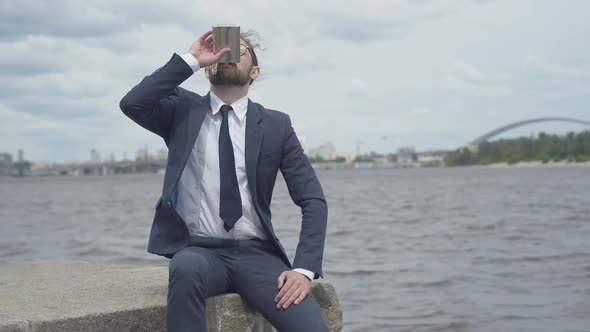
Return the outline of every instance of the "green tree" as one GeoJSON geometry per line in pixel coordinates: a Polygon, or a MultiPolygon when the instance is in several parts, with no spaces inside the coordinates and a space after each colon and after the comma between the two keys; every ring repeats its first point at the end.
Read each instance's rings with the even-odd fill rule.
{"type": "Polygon", "coordinates": [[[28,161],[24,161],[20,162],[14,163],[14,167],[15,167],[17,171],[17,175],[21,177],[25,175],[26,171],[29,171],[31,167],[31,163],[28,161]]]}
{"type": "Polygon", "coordinates": [[[551,160],[559,161],[564,160],[580,162],[590,160],[590,131],[584,131],[580,133],[569,132],[565,136],[551,135],[541,132],[537,138],[530,138],[524,137],[512,139],[505,139],[489,142],[482,142],[478,147],[477,152],[473,152],[465,148],[457,150],[448,154],[445,159],[445,163],[449,166],[472,165],[480,164],[482,165],[499,162],[504,162],[512,164],[522,161],[539,160],[545,163],[551,160]]]}

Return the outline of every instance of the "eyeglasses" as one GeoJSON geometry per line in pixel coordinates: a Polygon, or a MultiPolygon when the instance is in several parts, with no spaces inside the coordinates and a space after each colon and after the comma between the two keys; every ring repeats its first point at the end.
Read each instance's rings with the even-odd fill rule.
{"type": "Polygon", "coordinates": [[[252,57],[254,67],[255,66],[259,65],[258,64],[257,58],[255,54],[252,50],[252,47],[248,46],[249,45],[240,44],[240,56],[244,56],[249,49],[252,57]]]}
{"type": "Polygon", "coordinates": [[[246,45],[242,44],[240,44],[240,56],[244,56],[247,50],[251,48],[250,47],[246,45]]]}

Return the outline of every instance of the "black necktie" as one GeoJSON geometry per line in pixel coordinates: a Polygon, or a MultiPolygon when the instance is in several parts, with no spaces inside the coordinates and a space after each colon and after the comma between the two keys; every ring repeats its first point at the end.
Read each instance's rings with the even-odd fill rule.
{"type": "Polygon", "coordinates": [[[219,141],[220,185],[220,216],[224,223],[224,228],[229,232],[233,227],[242,214],[242,207],[240,193],[235,168],[235,164],[233,148],[229,132],[228,119],[228,112],[233,108],[228,105],[222,105],[221,112],[223,117],[220,130],[219,141]]]}

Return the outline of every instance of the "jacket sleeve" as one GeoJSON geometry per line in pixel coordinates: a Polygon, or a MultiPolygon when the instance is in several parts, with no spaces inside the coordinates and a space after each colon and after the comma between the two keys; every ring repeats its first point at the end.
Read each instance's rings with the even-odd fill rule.
{"type": "Polygon", "coordinates": [[[125,115],[144,128],[162,137],[167,143],[169,139],[175,109],[180,97],[181,91],[178,86],[193,74],[193,69],[175,52],[169,61],[150,75],[145,77],[142,81],[130,90],[120,101],[120,107],[125,115]]]}
{"type": "Polygon", "coordinates": [[[302,214],[302,223],[299,240],[292,268],[301,268],[315,272],[314,279],[323,278],[322,263],[328,215],[327,203],[322,188],[315,172],[299,141],[291,123],[290,118],[287,114],[286,125],[286,132],[282,157],[281,158],[280,169],[293,202],[301,208],[302,214]]]}

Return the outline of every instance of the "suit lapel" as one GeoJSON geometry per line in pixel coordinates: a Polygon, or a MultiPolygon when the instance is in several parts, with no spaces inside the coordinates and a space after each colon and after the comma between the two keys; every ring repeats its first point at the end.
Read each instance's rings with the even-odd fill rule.
{"type": "Polygon", "coordinates": [[[169,195],[178,181],[186,164],[194,146],[204,119],[210,107],[210,95],[209,93],[197,99],[189,99],[189,107],[186,124],[187,136],[186,144],[181,157],[181,161],[179,165],[180,166],[175,175],[174,180],[167,190],[169,195]]]}
{"type": "MultiPolygon", "coordinates": [[[[245,163],[249,189],[253,199],[255,200],[256,194],[256,171],[258,163],[258,159],[263,139],[262,124],[261,126],[262,118],[261,113],[257,106],[250,100],[248,100],[245,135],[245,163]]],[[[187,141],[182,156],[180,166],[174,179],[169,188],[168,193],[170,194],[177,182],[187,162],[195,143],[206,114],[210,107],[210,95],[209,93],[198,100],[190,100],[187,125],[187,141]]]]}
{"type": "Polygon", "coordinates": [[[248,100],[245,135],[245,162],[247,179],[250,192],[253,200],[256,201],[256,171],[263,137],[262,124],[261,126],[262,118],[261,113],[258,107],[249,99],[248,100]]]}

